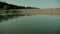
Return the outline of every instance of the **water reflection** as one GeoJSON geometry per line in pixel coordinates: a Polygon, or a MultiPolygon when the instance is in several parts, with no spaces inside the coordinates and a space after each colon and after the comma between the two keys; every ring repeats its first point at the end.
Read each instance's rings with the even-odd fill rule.
{"type": "Polygon", "coordinates": [[[14,17],[11,16],[4,16],[0,15],[0,23],[3,21],[9,21],[7,20],[14,17]]]}
{"type": "MultiPolygon", "coordinates": [[[[10,21],[4,22],[3,23],[0,23],[0,34],[60,34],[59,30],[60,31],[60,16],[54,16],[55,15],[51,16],[51,15],[36,15],[36,16],[25,16],[25,17],[20,17],[19,15],[17,19],[14,18],[15,16],[11,17],[11,16],[8,16],[8,18],[6,18],[8,20],[8,19],[14,18],[13,20],[10,21]]],[[[17,17],[17,16],[16,16],[17,17]]],[[[2,17],[1,18],[2,18],[2,17]]],[[[4,18],[3,18],[4,19],[4,18]]],[[[3,20],[2,21],[3,21],[3,20]]]]}
{"type": "Polygon", "coordinates": [[[0,23],[3,21],[8,21],[8,19],[11,19],[15,17],[22,16],[31,16],[29,14],[25,15],[26,14],[22,14],[10,15],[1,15],[0,13],[0,23]]]}
{"type": "Polygon", "coordinates": [[[26,15],[22,14],[24,15],[20,14],[22,15],[0,15],[0,23],[2,23],[4,21],[9,21],[7,20],[12,19],[19,16],[21,17],[22,16],[32,16],[30,15],[26,15]]]}
{"type": "MultiPolygon", "coordinates": [[[[11,19],[15,17],[18,17],[19,15],[4,15],[5,16],[1,15],[0,16],[0,23],[4,21],[8,21],[8,19],[11,19]]],[[[26,15],[21,15],[19,16],[24,16],[26,15]]]]}

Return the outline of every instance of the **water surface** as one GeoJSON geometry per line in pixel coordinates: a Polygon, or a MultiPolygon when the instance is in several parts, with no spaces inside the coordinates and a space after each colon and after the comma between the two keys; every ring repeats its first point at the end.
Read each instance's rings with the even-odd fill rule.
{"type": "MultiPolygon", "coordinates": [[[[59,15],[35,15],[35,16],[20,16],[12,19],[9,19],[7,20],[5,19],[5,20],[2,20],[2,22],[0,22],[0,34],[59,34],[60,32],[59,31],[60,31],[60,16],[59,15]]],[[[1,20],[0,20],[1,21],[1,20]]]]}

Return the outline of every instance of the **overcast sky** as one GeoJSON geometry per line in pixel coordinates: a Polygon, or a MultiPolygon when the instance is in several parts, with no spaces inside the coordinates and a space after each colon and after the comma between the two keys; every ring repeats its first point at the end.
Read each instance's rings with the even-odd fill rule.
{"type": "Polygon", "coordinates": [[[29,6],[42,8],[60,8],[60,0],[0,0],[1,1],[6,2],[12,4],[23,6],[29,6]]]}

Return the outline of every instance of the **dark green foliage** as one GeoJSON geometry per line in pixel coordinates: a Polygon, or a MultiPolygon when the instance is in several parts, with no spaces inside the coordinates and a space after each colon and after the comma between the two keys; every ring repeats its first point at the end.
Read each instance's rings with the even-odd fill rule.
{"type": "Polygon", "coordinates": [[[5,11],[6,14],[10,13],[8,12],[10,11],[5,11]]]}
{"type": "Polygon", "coordinates": [[[9,4],[5,2],[0,2],[0,9],[7,9],[5,10],[13,9],[38,9],[34,7],[31,7],[19,6],[11,4],[9,4]]]}

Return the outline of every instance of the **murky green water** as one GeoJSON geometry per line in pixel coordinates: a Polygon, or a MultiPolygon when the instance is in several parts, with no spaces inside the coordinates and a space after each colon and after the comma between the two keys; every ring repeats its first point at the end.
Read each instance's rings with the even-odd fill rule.
{"type": "Polygon", "coordinates": [[[36,16],[21,16],[11,19],[6,20],[6,19],[1,21],[0,19],[1,22],[0,23],[0,34],[59,34],[60,32],[60,16],[58,15],[38,15],[36,16]]]}

